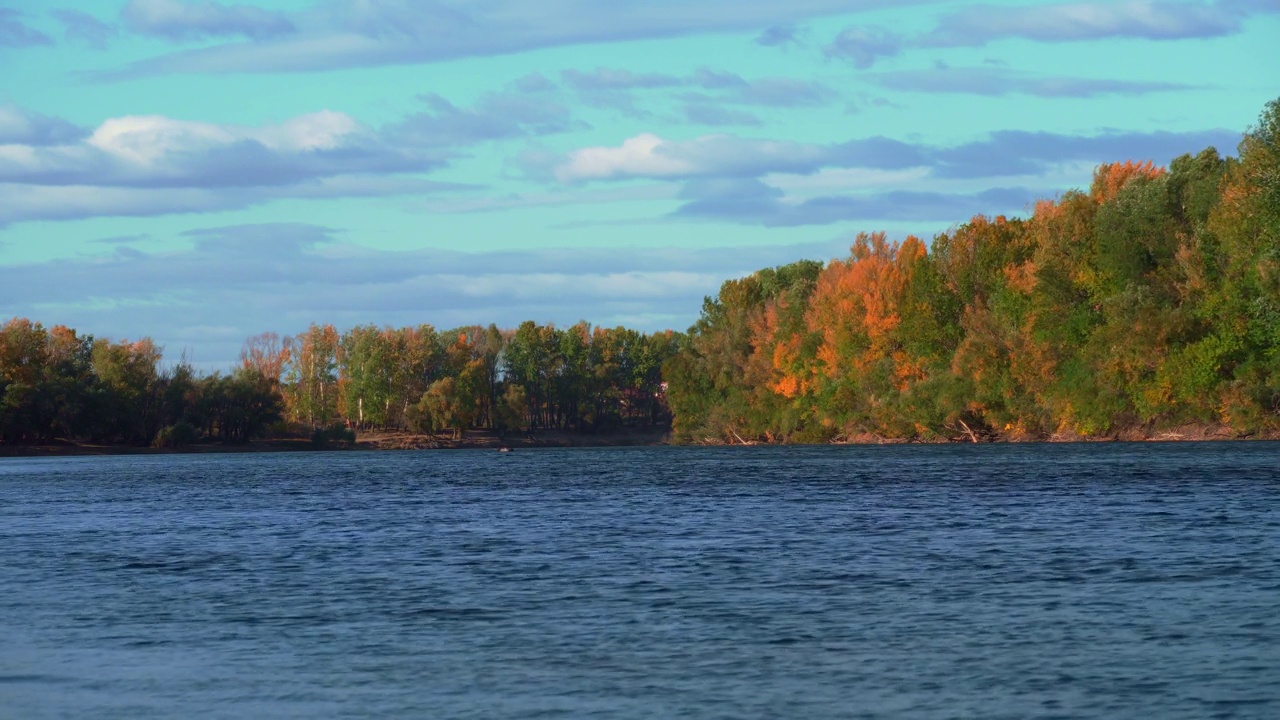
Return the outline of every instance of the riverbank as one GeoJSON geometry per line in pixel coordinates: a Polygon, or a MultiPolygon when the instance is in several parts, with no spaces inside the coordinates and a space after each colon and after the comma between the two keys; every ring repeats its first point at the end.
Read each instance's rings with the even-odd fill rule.
{"type": "MultiPolygon", "coordinates": [[[[995,434],[972,431],[963,431],[949,437],[921,438],[900,438],[865,432],[839,436],[823,444],[850,445],[988,443],[1044,443],[1049,444],[1072,443],[1151,442],[1280,441],[1280,431],[1275,430],[1251,433],[1242,433],[1226,425],[1184,425],[1164,428],[1131,428],[1095,435],[1061,432],[1048,435],[1036,434],[1013,430],[995,434]]],[[[791,444],[784,441],[752,440],[740,438],[730,441],[718,438],[705,438],[688,444],[702,446],[779,445],[791,444]]]]}
{"type": "MultiPolygon", "coordinates": [[[[480,450],[581,447],[625,447],[666,445],[670,444],[670,429],[663,427],[625,429],[608,433],[589,434],[561,431],[542,431],[532,434],[508,434],[503,437],[492,431],[474,430],[456,439],[449,433],[372,432],[358,435],[354,445],[343,447],[318,447],[310,439],[294,438],[273,439],[244,443],[203,442],[181,448],[160,448],[80,443],[65,441],[39,445],[0,445],[0,457],[42,457],[222,453],[368,451],[440,449],[445,450],[480,450]]],[[[1042,436],[1010,432],[998,436],[966,435],[932,440],[894,438],[868,433],[840,437],[828,443],[842,445],[984,443],[1052,443],[1274,441],[1280,440],[1279,431],[1243,434],[1227,426],[1215,425],[1187,425],[1160,429],[1134,428],[1103,435],[1090,436],[1064,433],[1042,436]]],[[[726,442],[709,438],[691,445],[713,446],[786,444],[761,441],[726,442]]]]}
{"type": "Polygon", "coordinates": [[[508,434],[500,437],[496,432],[481,430],[470,431],[455,439],[451,433],[376,432],[359,434],[354,445],[343,447],[318,447],[309,439],[295,438],[273,439],[242,443],[202,442],[179,448],[159,448],[122,445],[79,443],[64,440],[38,445],[0,445],[0,457],[59,457],[82,456],[278,452],[364,450],[479,449],[557,447],[655,446],[668,443],[669,428],[659,427],[629,428],[607,433],[589,434],[560,431],[541,431],[530,434],[508,434]]]}
{"type": "Polygon", "coordinates": [[[309,451],[317,449],[309,439],[273,439],[243,443],[203,442],[180,448],[160,448],[126,445],[83,443],[61,440],[46,444],[32,445],[12,445],[0,444],[0,457],[65,457],[88,456],[182,454],[309,451]]]}
{"type": "Polygon", "coordinates": [[[667,444],[671,428],[657,427],[627,428],[611,432],[591,434],[562,431],[541,431],[530,434],[518,433],[501,436],[491,431],[469,431],[459,439],[454,439],[451,434],[423,434],[387,432],[362,434],[357,437],[356,449],[375,450],[448,449],[479,449],[557,447],[653,446],[667,444]]]}

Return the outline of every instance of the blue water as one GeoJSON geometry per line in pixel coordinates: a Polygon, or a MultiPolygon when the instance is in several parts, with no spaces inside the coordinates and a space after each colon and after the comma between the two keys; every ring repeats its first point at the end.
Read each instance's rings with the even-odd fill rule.
{"type": "Polygon", "coordinates": [[[570,450],[167,456],[0,460],[0,718],[286,717],[577,718],[1278,718],[1280,710],[1280,444],[1240,443],[570,450]]]}

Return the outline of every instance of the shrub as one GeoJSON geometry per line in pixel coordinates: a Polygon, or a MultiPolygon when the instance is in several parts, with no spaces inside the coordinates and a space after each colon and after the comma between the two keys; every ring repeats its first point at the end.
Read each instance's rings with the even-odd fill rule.
{"type": "Polygon", "coordinates": [[[184,420],[162,428],[157,434],[153,442],[154,447],[161,448],[182,448],[194,444],[199,438],[199,432],[194,426],[184,420]]]}
{"type": "Polygon", "coordinates": [[[326,428],[317,428],[312,435],[312,442],[315,447],[320,449],[337,448],[345,448],[353,446],[356,442],[356,432],[342,424],[335,424],[326,428]]]}

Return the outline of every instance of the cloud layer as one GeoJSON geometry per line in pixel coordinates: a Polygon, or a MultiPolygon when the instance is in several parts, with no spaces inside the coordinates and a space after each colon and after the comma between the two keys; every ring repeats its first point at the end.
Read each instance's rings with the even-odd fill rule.
{"type": "Polygon", "coordinates": [[[364,126],[343,113],[324,111],[295,117],[278,125],[251,127],[178,120],[161,116],[130,116],[108,119],[90,132],[63,121],[11,107],[0,107],[0,224],[37,219],[71,219],[104,215],[143,215],[232,209],[283,197],[333,197],[396,193],[444,187],[410,177],[445,164],[445,154],[435,149],[393,141],[394,131],[383,132],[364,126]]]}
{"type": "Polygon", "coordinates": [[[221,37],[238,36],[254,40],[265,40],[293,33],[298,28],[283,14],[245,5],[226,5],[211,1],[196,2],[177,0],[130,0],[121,11],[121,16],[126,25],[135,32],[179,42],[221,37]]]}
{"type": "Polygon", "coordinates": [[[0,7],[0,48],[20,48],[43,45],[53,45],[53,40],[49,36],[27,25],[24,14],[19,11],[10,8],[0,7]]]}
{"type": "MultiPolygon", "coordinates": [[[[581,126],[549,80],[533,74],[461,107],[436,94],[422,97],[425,108],[378,129],[364,125],[342,112],[324,111],[297,116],[279,124],[253,127],[179,120],[162,116],[127,116],[108,119],[91,129],[12,106],[0,106],[0,225],[29,220],[67,220],[103,216],[138,216],[230,210],[280,199],[423,195],[459,189],[459,185],[426,179],[471,144],[508,139],[526,139],[570,131],[581,126]]],[[[698,195],[681,206],[672,217],[716,218],[776,226],[887,219],[943,219],[968,198],[979,202],[969,212],[1018,209],[1026,198],[1025,178],[1044,175],[1068,163],[1094,164],[1120,158],[1167,160],[1180,153],[1212,145],[1227,152],[1239,138],[1235,132],[1151,133],[1112,131],[1088,136],[1007,130],[957,145],[932,145],[876,136],[824,144],[716,133],[679,141],[644,132],[613,146],[588,146],[562,153],[545,150],[525,151],[521,162],[527,182],[551,181],[571,187],[593,182],[639,180],[680,183],[711,179],[759,180],[768,176],[807,176],[830,170],[920,170],[923,178],[973,180],[1015,177],[1024,178],[997,195],[937,193],[915,186],[883,187],[879,197],[757,198],[761,188],[745,184],[742,197],[698,195]]],[[[702,69],[690,77],[649,76],[599,70],[570,76],[566,82],[582,88],[684,87],[689,84],[741,93],[766,88],[788,100],[800,91],[785,83],[766,83],[702,69]]],[[[1002,68],[957,71],[956,91],[981,92],[991,80],[1023,77],[1002,68]]],[[[989,92],[1066,93],[1100,90],[1062,80],[1046,89],[1034,78],[1026,89],[1011,81],[989,92]]],[[[923,80],[908,72],[877,74],[877,82],[912,87],[923,80]]]]}
{"type": "Polygon", "coordinates": [[[1090,78],[1043,75],[998,67],[943,67],[924,70],[909,70],[874,73],[863,77],[884,89],[927,94],[965,94],[991,97],[1013,95],[1024,95],[1046,98],[1089,98],[1108,95],[1136,96],[1159,92],[1175,92],[1197,89],[1189,85],[1173,82],[1132,81],[1105,78],[1090,78]]]}
{"type": "MultiPolygon", "coordinates": [[[[449,0],[333,0],[308,11],[288,16],[257,12],[248,7],[172,0],[133,0],[126,10],[125,21],[137,30],[174,39],[232,35],[248,36],[252,42],[219,45],[184,51],[134,64],[116,76],[178,72],[302,72],[393,64],[437,62],[469,57],[507,54],[549,47],[675,37],[707,32],[754,31],[803,19],[904,5],[890,0],[796,0],[783,4],[765,0],[704,0],[694,3],[665,0],[626,0],[604,3],[587,0],[547,0],[537,3],[513,0],[472,3],[449,0]]],[[[931,0],[911,0],[910,4],[926,4],[931,0]]]]}
{"type": "Polygon", "coordinates": [[[111,255],[20,266],[0,266],[0,306],[50,322],[64,322],[117,338],[143,326],[175,356],[186,346],[200,346],[199,361],[222,367],[233,361],[244,337],[264,331],[299,332],[312,322],[331,322],[343,327],[369,323],[400,325],[430,323],[442,329],[465,324],[494,322],[511,328],[526,318],[567,325],[583,318],[602,325],[627,324],[651,331],[682,324],[705,295],[714,293],[724,279],[805,256],[824,260],[842,254],[848,244],[842,240],[816,245],[697,250],[663,247],[618,252],[611,249],[537,249],[479,253],[437,250],[377,251],[341,242],[342,232],[306,224],[268,224],[200,229],[187,234],[195,245],[187,251],[147,252],[132,249],[133,238],[115,238],[111,255]],[[593,307],[590,317],[582,318],[583,307],[593,307]]]}
{"type": "Polygon", "coordinates": [[[105,50],[109,42],[118,36],[118,32],[115,27],[87,13],[74,10],[58,9],[49,13],[62,24],[64,37],[68,40],[81,43],[89,47],[99,50],[105,50]]]}
{"type": "Polygon", "coordinates": [[[1225,130],[1187,133],[1114,131],[1090,136],[1009,130],[991,133],[987,138],[952,146],[912,144],[881,136],[825,145],[747,138],[729,134],[704,135],[687,141],[668,140],[647,132],[625,140],[618,146],[583,147],[560,157],[531,158],[531,172],[549,172],[562,183],[635,179],[754,178],[770,173],[810,174],[825,168],[899,169],[925,166],[939,178],[984,178],[1042,173],[1061,163],[1082,161],[1091,164],[1124,158],[1153,159],[1162,163],[1181,153],[1212,146],[1228,151],[1238,140],[1238,133],[1225,130]]]}
{"type": "Polygon", "coordinates": [[[690,183],[683,195],[690,200],[674,213],[674,217],[756,224],[768,227],[792,227],[806,225],[825,225],[847,221],[872,222],[913,222],[950,224],[974,215],[1012,214],[1025,211],[1035,199],[1053,194],[1043,190],[1037,191],[1022,187],[993,188],[977,192],[940,192],[905,190],[821,196],[790,202],[781,190],[755,179],[728,183],[690,183]]]}
{"type": "Polygon", "coordinates": [[[1239,33],[1245,19],[1256,14],[1280,12],[1280,4],[1266,0],[1120,0],[1116,2],[1072,2],[1042,5],[967,5],[943,15],[931,31],[917,36],[910,36],[879,26],[854,25],[846,28],[824,49],[828,57],[845,59],[864,70],[883,58],[892,57],[912,48],[981,47],[996,41],[1018,39],[1047,43],[1077,42],[1118,38],[1163,41],[1220,37],[1239,33]]]}

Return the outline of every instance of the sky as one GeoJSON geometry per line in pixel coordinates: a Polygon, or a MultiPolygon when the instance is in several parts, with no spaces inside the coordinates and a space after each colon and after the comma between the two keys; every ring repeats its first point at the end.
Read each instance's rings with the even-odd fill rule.
{"type": "Polygon", "coordinates": [[[867,0],[309,0],[103,0],[88,2],[0,0],[0,317],[21,316],[119,340],[147,336],[205,368],[230,367],[245,338],[267,330],[292,335],[312,323],[512,327],[523,321],[684,330],[724,280],[794,260],[843,258],[858,231],[931,237],[977,214],[1025,216],[1033,201],[1087,185],[1098,163],[1131,159],[1161,163],[1212,146],[1229,155],[1280,85],[1280,0],[1118,0],[1110,2],[867,0]]]}

